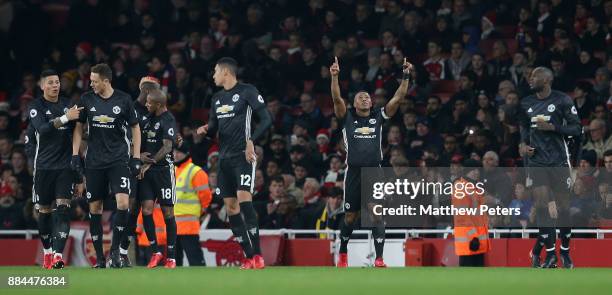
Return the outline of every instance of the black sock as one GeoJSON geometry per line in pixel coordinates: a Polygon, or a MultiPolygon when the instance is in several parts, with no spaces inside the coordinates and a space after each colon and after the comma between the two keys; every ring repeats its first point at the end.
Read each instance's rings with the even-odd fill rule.
{"type": "Polygon", "coordinates": [[[347,253],[347,246],[354,228],[354,224],[350,224],[350,225],[346,223],[346,216],[342,222],[341,221],[340,228],[340,248],[339,252],[342,253],[347,253]]]}
{"type": "Polygon", "coordinates": [[[127,227],[128,211],[124,210],[117,209],[114,218],[113,234],[112,238],[111,247],[111,251],[118,250],[120,242],[123,240],[124,235],[127,231],[127,227]]]}
{"type": "Polygon", "coordinates": [[[159,252],[160,252],[158,248],[156,237],[155,226],[152,214],[146,215],[143,214],[143,224],[145,232],[150,244],[150,249],[153,254],[159,252]]]}
{"type": "Polygon", "coordinates": [[[539,230],[537,238],[532,250],[532,254],[535,256],[539,256],[544,245],[547,237],[548,236],[546,231],[545,228],[539,228],[539,230]]]}
{"type": "Polygon", "coordinates": [[[165,219],[166,230],[167,238],[167,257],[171,259],[175,259],[175,249],[177,233],[177,227],[176,223],[175,218],[173,215],[172,217],[165,219]]]}
{"type": "Polygon", "coordinates": [[[556,232],[556,228],[552,227],[548,228],[546,228],[548,236],[545,241],[545,243],[547,255],[552,254],[550,253],[554,254],[555,252],[556,232]]]}
{"type": "Polygon", "coordinates": [[[258,219],[255,210],[251,201],[249,201],[240,203],[240,209],[242,214],[243,214],[248,233],[250,237],[253,247],[253,251],[254,255],[261,255],[260,243],[259,238],[259,232],[258,219]]]}
{"type": "Polygon", "coordinates": [[[383,222],[377,222],[373,228],[371,229],[373,240],[374,238],[374,245],[376,256],[376,258],[382,258],[383,254],[385,239],[385,226],[383,222]]]}
{"type": "Polygon", "coordinates": [[[101,219],[102,215],[100,214],[94,214],[90,213],[90,233],[96,254],[97,260],[99,262],[104,261],[105,258],[103,250],[103,232],[101,219]]]}
{"type": "Polygon", "coordinates": [[[235,215],[230,215],[229,218],[231,229],[236,239],[241,246],[247,258],[252,258],[253,252],[252,246],[249,235],[246,230],[245,223],[240,213],[235,215]]]}
{"type": "Polygon", "coordinates": [[[571,228],[567,227],[564,227],[560,228],[560,238],[561,242],[560,251],[561,254],[569,254],[570,248],[569,248],[571,237],[571,228]]]}
{"type": "Polygon", "coordinates": [[[56,209],[53,214],[55,217],[55,228],[54,233],[53,248],[56,253],[63,253],[65,245],[69,235],[70,229],[70,222],[69,207],[66,205],[59,205],[56,209]]]}
{"type": "Polygon", "coordinates": [[[52,240],[53,222],[51,213],[45,213],[39,212],[38,227],[39,225],[39,236],[41,240],[44,249],[51,249],[52,245],[52,240]]]}
{"type": "Polygon", "coordinates": [[[131,240],[130,239],[135,236],[135,231],[136,229],[139,210],[130,211],[128,218],[127,232],[126,232],[122,241],[121,242],[120,248],[124,250],[128,250],[130,245],[131,240]]]}

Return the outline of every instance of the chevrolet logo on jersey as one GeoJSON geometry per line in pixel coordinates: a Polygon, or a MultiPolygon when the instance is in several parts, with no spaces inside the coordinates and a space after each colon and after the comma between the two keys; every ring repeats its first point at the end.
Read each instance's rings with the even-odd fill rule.
{"type": "Polygon", "coordinates": [[[230,113],[234,110],[234,106],[232,105],[227,105],[225,104],[221,106],[216,108],[216,113],[219,115],[216,117],[221,118],[233,117],[236,114],[232,113],[230,113]]]}
{"type": "Polygon", "coordinates": [[[147,137],[150,138],[154,138],[156,136],[156,132],[152,131],[148,131],[147,133],[147,137]]]}
{"type": "Polygon", "coordinates": [[[531,117],[531,123],[533,124],[530,126],[534,128],[537,127],[536,123],[539,122],[549,122],[551,118],[551,116],[545,115],[540,115],[542,114],[538,115],[533,117],[531,117]]]}
{"type": "Polygon", "coordinates": [[[376,136],[376,134],[374,134],[375,130],[375,128],[367,127],[362,127],[355,129],[355,133],[354,137],[357,138],[375,138],[376,136]]]}
{"type": "Polygon", "coordinates": [[[114,124],[108,124],[107,126],[107,123],[113,123],[115,120],[115,118],[110,117],[106,115],[100,115],[96,116],[93,116],[92,120],[95,123],[91,124],[95,127],[108,128],[114,128],[114,124]]]}

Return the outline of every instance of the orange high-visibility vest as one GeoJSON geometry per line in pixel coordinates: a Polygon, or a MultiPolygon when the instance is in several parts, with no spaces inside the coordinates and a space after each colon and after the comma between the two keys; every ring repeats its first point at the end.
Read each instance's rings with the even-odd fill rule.
{"type": "MultiPolygon", "coordinates": [[[[473,255],[485,253],[489,251],[491,247],[488,235],[488,220],[487,215],[454,215],[455,254],[459,256],[473,255]],[[480,242],[479,250],[474,251],[470,250],[470,242],[473,238],[477,238],[480,242]]],[[[480,205],[484,204],[484,195],[476,190],[472,195],[465,193],[465,189],[453,190],[452,205],[457,208],[474,208],[479,209],[480,205]]],[[[454,182],[456,189],[458,184],[463,184],[462,187],[465,188],[465,184],[470,182],[462,177],[454,182]]],[[[477,214],[480,212],[476,211],[477,214]]]]}
{"type": "MultiPolygon", "coordinates": [[[[159,205],[160,204],[156,204],[152,214],[155,226],[156,237],[158,245],[166,245],[167,243],[166,228],[163,213],[159,205]]],[[[136,230],[138,243],[139,246],[149,246],[149,241],[144,230],[142,215],[142,210],[139,214],[137,221],[137,226],[136,230]]]]}
{"type": "Polygon", "coordinates": [[[212,196],[209,186],[208,179],[208,174],[198,166],[192,163],[191,159],[189,159],[176,168],[176,202],[174,209],[178,235],[198,235],[200,228],[200,217],[211,202],[212,196]]]}

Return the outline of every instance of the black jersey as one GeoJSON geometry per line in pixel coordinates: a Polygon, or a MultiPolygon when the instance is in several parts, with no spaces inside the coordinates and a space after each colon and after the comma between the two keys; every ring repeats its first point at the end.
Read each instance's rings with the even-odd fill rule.
{"type": "Polygon", "coordinates": [[[24,148],[27,158],[33,160],[36,154],[37,141],[36,138],[36,131],[33,125],[31,123],[27,125],[26,133],[24,139],[24,148]]]}
{"type": "Polygon", "coordinates": [[[130,143],[128,137],[128,129],[139,122],[133,104],[133,102],[129,95],[119,90],[115,89],[113,93],[109,98],[105,99],[96,94],[92,91],[83,94],[79,104],[83,109],[80,114],[79,121],[83,123],[87,122],[89,134],[88,139],[88,145],[85,162],[86,167],[92,169],[101,169],[106,168],[120,164],[127,164],[130,156],[130,143]]]}
{"type": "Polygon", "coordinates": [[[252,131],[251,120],[253,112],[265,107],[264,99],[255,87],[249,84],[241,83],[237,83],[232,89],[228,90],[224,89],[218,92],[213,96],[209,119],[218,121],[220,154],[220,158],[229,158],[244,154],[246,147],[246,139],[250,137],[252,131]]]}
{"type": "Polygon", "coordinates": [[[149,113],[147,108],[139,102],[135,100],[134,105],[134,107],[136,111],[140,128],[143,129],[146,123],[149,118],[149,113]]]}
{"type": "Polygon", "coordinates": [[[569,166],[569,150],[565,138],[567,136],[579,136],[582,130],[577,110],[571,98],[564,93],[553,89],[551,93],[546,99],[540,99],[535,95],[531,95],[522,99],[520,105],[519,117],[521,125],[521,133],[522,141],[536,149],[534,155],[528,158],[528,166],[535,167],[556,167],[569,166]],[[551,123],[555,126],[556,131],[541,131],[536,129],[536,122],[543,121],[551,123]]]}
{"type": "Polygon", "coordinates": [[[70,100],[64,97],[59,97],[57,102],[51,102],[39,97],[32,101],[29,106],[30,131],[34,131],[34,138],[27,137],[28,145],[31,140],[34,148],[34,167],[37,169],[64,169],[69,167],[72,151],[72,133],[74,126],[74,122],[69,122],[58,128],[54,127],[52,120],[65,114],[70,106],[70,100]]]}
{"type": "Polygon", "coordinates": [[[372,109],[368,117],[362,117],[357,115],[354,109],[347,110],[346,115],[342,118],[338,118],[340,125],[342,125],[343,138],[347,154],[346,164],[352,167],[378,167],[382,161],[382,147],[381,143],[382,137],[382,126],[384,122],[389,117],[385,114],[384,107],[372,109]]]}
{"type": "MultiPolygon", "coordinates": [[[[176,135],[175,136],[176,128],[176,122],[174,116],[168,111],[167,111],[158,116],[151,114],[146,123],[143,132],[144,135],[143,140],[143,145],[141,151],[150,153],[150,157],[153,158],[156,153],[160,150],[163,145],[163,140],[166,139],[171,141],[174,143],[176,135]]],[[[167,167],[173,163],[173,155],[170,151],[166,156],[164,160],[158,162],[152,165],[152,167],[167,167]]]]}

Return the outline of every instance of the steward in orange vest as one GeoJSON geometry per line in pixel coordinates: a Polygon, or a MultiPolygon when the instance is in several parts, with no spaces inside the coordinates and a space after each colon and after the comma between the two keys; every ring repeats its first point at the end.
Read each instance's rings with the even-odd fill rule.
{"type": "Polygon", "coordinates": [[[200,243],[199,235],[200,231],[200,219],[204,214],[212,199],[212,195],[209,187],[208,176],[206,172],[200,167],[192,163],[187,145],[183,143],[184,144],[174,150],[174,154],[176,182],[176,196],[177,200],[174,208],[174,212],[177,224],[177,247],[176,251],[177,259],[177,265],[181,266],[183,261],[183,249],[185,252],[190,266],[203,266],[205,263],[200,243]]]}
{"type": "Polygon", "coordinates": [[[456,208],[463,208],[475,210],[475,214],[454,215],[455,254],[459,256],[459,266],[484,266],[484,259],[485,253],[489,251],[491,247],[488,235],[488,219],[486,215],[480,215],[479,209],[484,203],[484,190],[482,184],[479,187],[477,184],[479,180],[481,163],[475,160],[469,159],[463,162],[463,176],[454,182],[454,188],[452,198],[452,205],[456,208]]]}

